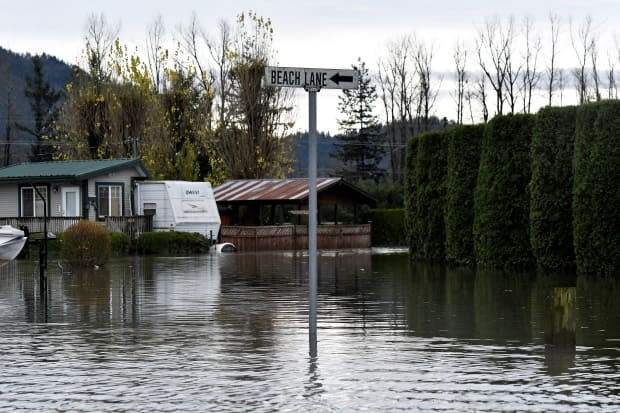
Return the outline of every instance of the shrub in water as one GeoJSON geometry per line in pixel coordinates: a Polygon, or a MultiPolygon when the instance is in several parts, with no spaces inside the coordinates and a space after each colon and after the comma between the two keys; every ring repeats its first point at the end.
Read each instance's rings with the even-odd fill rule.
{"type": "Polygon", "coordinates": [[[137,249],[140,254],[157,254],[168,253],[172,254],[195,253],[205,252],[209,250],[210,246],[209,240],[204,236],[197,233],[175,232],[153,232],[149,233],[144,233],[137,239],[137,249]]]}
{"type": "Polygon", "coordinates": [[[62,239],[62,253],[64,260],[68,261],[71,265],[81,267],[91,267],[104,265],[110,257],[111,249],[111,237],[109,231],[101,225],[91,221],[82,220],[78,223],[68,228],[64,233],[62,239]]]}
{"type": "Polygon", "coordinates": [[[122,232],[113,232],[109,235],[111,235],[111,247],[112,253],[119,255],[125,254],[129,251],[130,243],[130,239],[128,235],[122,232]]]}

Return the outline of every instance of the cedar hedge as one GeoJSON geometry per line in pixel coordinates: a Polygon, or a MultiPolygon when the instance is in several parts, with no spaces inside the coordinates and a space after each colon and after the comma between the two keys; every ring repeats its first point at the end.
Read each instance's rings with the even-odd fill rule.
{"type": "Polygon", "coordinates": [[[417,209],[417,200],[415,178],[416,171],[415,164],[417,158],[418,138],[414,136],[408,140],[407,145],[405,164],[404,189],[405,227],[407,242],[411,255],[416,256],[418,251],[417,240],[419,238],[415,226],[415,213],[417,209]]]}
{"type": "Polygon", "coordinates": [[[527,189],[530,179],[530,146],[534,115],[509,114],[495,117],[487,124],[483,138],[478,178],[475,194],[474,208],[475,212],[473,229],[476,260],[479,265],[497,267],[527,266],[532,264],[532,259],[529,232],[529,194],[527,189]]]}
{"type": "Polygon", "coordinates": [[[407,245],[406,232],[404,226],[404,216],[405,210],[401,208],[397,209],[370,209],[367,215],[367,219],[371,222],[371,237],[373,246],[402,246],[407,245]]]}
{"type": "Polygon", "coordinates": [[[578,272],[584,274],[609,275],[617,273],[620,269],[620,215],[617,210],[620,203],[620,145],[620,101],[607,101],[583,106],[577,110],[575,151],[575,169],[573,199],[573,209],[574,245],[578,272]]]}
{"type": "Polygon", "coordinates": [[[479,166],[480,148],[485,125],[462,125],[449,130],[448,135],[445,221],[446,230],[446,258],[448,262],[456,264],[471,264],[475,261],[472,230],[474,217],[474,192],[476,185],[479,166]]]}
{"type": "Polygon", "coordinates": [[[556,270],[568,268],[574,265],[572,214],[573,164],[575,131],[575,107],[547,107],[540,110],[536,117],[532,138],[531,155],[530,210],[530,237],[533,255],[539,268],[549,270],[556,270]]]}
{"type": "Polygon", "coordinates": [[[421,258],[433,261],[443,261],[445,257],[445,230],[444,215],[445,193],[445,182],[447,167],[447,142],[445,133],[437,132],[430,132],[418,136],[418,146],[415,167],[416,208],[413,223],[415,229],[417,254],[421,258]]]}

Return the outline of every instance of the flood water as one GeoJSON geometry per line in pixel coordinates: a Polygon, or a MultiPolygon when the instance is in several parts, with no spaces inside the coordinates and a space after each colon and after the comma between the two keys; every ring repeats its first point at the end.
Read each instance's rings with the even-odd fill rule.
{"type": "Polygon", "coordinates": [[[103,270],[72,274],[50,259],[47,302],[40,300],[37,261],[17,260],[0,267],[0,411],[56,411],[209,412],[244,411],[259,412],[444,411],[457,412],[620,412],[620,283],[611,280],[569,279],[530,273],[518,274],[451,269],[411,263],[406,253],[359,251],[322,252],[319,258],[318,358],[308,357],[307,256],[288,252],[177,257],[142,257],[116,258],[103,270]],[[556,287],[575,288],[574,345],[545,346],[550,296],[556,287]]]}

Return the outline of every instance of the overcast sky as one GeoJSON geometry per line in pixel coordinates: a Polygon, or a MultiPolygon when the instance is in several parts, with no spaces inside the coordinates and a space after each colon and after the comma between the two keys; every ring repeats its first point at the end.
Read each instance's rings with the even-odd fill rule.
{"type": "MultiPolygon", "coordinates": [[[[435,43],[437,51],[435,69],[447,72],[453,70],[450,65],[453,46],[457,39],[473,42],[476,28],[481,26],[485,19],[496,15],[503,18],[513,14],[517,19],[529,14],[542,30],[549,30],[547,17],[550,12],[558,13],[564,20],[564,33],[568,34],[568,18],[579,21],[589,14],[609,44],[620,29],[620,0],[522,0],[514,1],[486,0],[383,0],[369,1],[286,0],[222,1],[152,0],[141,2],[126,0],[75,0],[31,1],[0,0],[0,46],[21,53],[48,53],[70,63],[77,63],[83,47],[86,20],[92,13],[104,13],[109,23],[120,23],[120,38],[123,43],[143,48],[145,42],[147,29],[159,13],[163,18],[169,37],[175,36],[178,25],[187,23],[194,11],[205,30],[215,33],[217,21],[223,19],[232,22],[240,12],[251,10],[273,21],[275,46],[278,53],[278,65],[295,67],[348,68],[360,57],[373,72],[387,42],[410,32],[435,43]]],[[[318,96],[318,129],[336,133],[337,103],[338,91],[324,90],[318,96]]],[[[299,91],[298,118],[296,129],[305,130],[307,126],[307,107],[305,95],[299,91]]],[[[437,115],[449,117],[454,110],[449,107],[449,91],[445,90],[437,115]]],[[[448,89],[449,81],[443,80],[441,85],[448,89]]]]}

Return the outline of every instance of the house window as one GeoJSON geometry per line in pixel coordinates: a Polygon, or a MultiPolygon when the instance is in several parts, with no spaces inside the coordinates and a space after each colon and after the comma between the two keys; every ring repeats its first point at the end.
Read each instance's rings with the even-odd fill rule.
{"type": "Polygon", "coordinates": [[[122,202],[123,187],[122,184],[97,184],[98,214],[99,217],[110,216],[122,216],[123,207],[122,202]]]}
{"type": "Polygon", "coordinates": [[[28,217],[43,216],[45,215],[44,206],[44,200],[47,201],[48,197],[47,186],[37,186],[37,189],[41,195],[41,196],[30,186],[25,186],[20,188],[20,193],[21,203],[20,208],[22,217],[28,217]]]}

